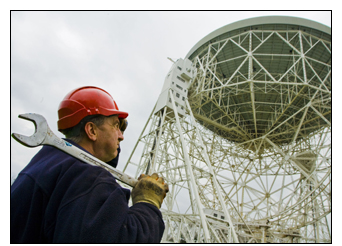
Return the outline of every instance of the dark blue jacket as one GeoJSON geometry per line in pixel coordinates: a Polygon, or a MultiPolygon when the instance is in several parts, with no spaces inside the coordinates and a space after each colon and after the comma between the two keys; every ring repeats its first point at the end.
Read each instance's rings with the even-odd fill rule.
{"type": "Polygon", "coordinates": [[[50,146],[44,146],[18,176],[11,188],[11,243],[159,243],[165,228],[161,213],[157,207],[147,203],[138,203],[129,208],[128,203],[130,195],[130,190],[121,187],[109,172],[100,167],[92,166],[82,162],[50,146]]]}

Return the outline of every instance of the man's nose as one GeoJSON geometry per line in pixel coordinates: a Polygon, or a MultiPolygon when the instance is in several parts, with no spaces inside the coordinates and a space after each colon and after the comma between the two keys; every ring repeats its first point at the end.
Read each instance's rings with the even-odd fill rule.
{"type": "Polygon", "coordinates": [[[124,139],[124,138],[123,134],[121,130],[119,130],[119,133],[118,137],[119,141],[123,141],[124,139]]]}

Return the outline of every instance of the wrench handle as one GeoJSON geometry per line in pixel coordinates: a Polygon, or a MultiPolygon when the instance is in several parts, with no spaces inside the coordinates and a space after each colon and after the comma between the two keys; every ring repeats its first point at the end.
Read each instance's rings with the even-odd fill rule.
{"type": "Polygon", "coordinates": [[[95,157],[88,153],[82,150],[68,142],[56,136],[56,135],[52,137],[48,134],[50,141],[46,141],[47,143],[43,145],[49,145],[55,147],[68,154],[82,161],[94,166],[99,166],[105,169],[109,172],[118,180],[132,187],[136,187],[135,186],[138,181],[135,179],[113,167],[95,157]],[[52,139],[52,143],[49,142],[51,142],[52,139]]]}

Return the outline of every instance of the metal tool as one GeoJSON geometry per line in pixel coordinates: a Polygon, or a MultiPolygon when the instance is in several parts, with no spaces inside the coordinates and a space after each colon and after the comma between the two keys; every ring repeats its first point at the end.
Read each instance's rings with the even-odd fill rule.
{"type": "Polygon", "coordinates": [[[99,166],[105,169],[111,173],[116,179],[134,188],[137,182],[137,180],[122,172],[116,169],[86,152],[73,145],[65,140],[62,139],[55,135],[49,127],[45,119],[42,115],[31,113],[18,115],[18,117],[33,122],[35,126],[35,133],[31,136],[26,136],[16,133],[12,133],[12,137],[20,143],[28,147],[36,147],[42,145],[49,145],[59,149],[64,152],[84,162],[94,166],[99,166]]]}

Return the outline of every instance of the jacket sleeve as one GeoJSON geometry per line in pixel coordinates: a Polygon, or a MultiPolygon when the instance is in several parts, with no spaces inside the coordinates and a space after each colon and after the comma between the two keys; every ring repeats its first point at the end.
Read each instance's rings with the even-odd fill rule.
{"type": "Polygon", "coordinates": [[[159,243],[162,237],[165,228],[161,213],[155,206],[145,203],[140,203],[128,208],[128,200],[130,195],[130,191],[123,188],[113,180],[115,182],[107,182],[103,181],[95,182],[91,188],[78,195],[73,195],[71,200],[67,200],[59,210],[53,232],[53,242],[56,243],[159,243]]]}

